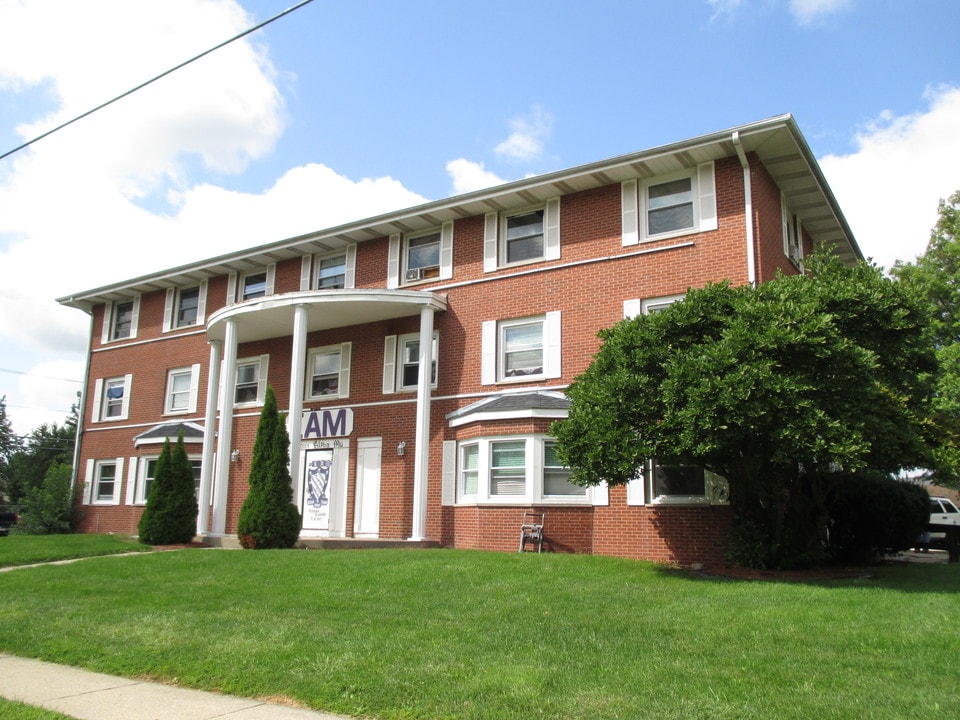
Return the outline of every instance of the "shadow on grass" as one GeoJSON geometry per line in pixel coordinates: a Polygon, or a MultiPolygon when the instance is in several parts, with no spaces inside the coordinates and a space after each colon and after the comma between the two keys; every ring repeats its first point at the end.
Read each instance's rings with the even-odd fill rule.
{"type": "Polygon", "coordinates": [[[684,579],[694,582],[727,583],[783,583],[842,589],[856,588],[893,590],[906,593],[960,593],[960,564],[946,562],[946,553],[941,557],[916,558],[912,554],[861,565],[825,565],[803,570],[759,570],[731,565],[693,570],[663,565],[657,568],[658,573],[665,576],[684,579]]]}

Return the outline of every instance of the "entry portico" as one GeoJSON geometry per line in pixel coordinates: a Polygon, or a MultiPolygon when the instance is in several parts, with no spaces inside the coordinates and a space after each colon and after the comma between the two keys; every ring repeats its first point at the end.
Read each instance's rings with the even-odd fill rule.
{"type": "Polygon", "coordinates": [[[198,531],[200,535],[222,536],[226,534],[227,499],[233,426],[233,395],[237,371],[238,347],[245,343],[284,337],[292,337],[288,415],[288,428],[291,440],[289,457],[291,477],[296,484],[300,475],[300,444],[304,406],[308,333],[409,317],[419,316],[419,356],[414,453],[414,489],[411,540],[426,540],[427,483],[433,352],[434,313],[447,309],[446,295],[427,291],[382,289],[338,289],[295,292],[257,298],[226,306],[211,315],[205,328],[210,348],[210,379],[206,402],[206,428],[217,427],[217,434],[205,432],[200,490],[201,505],[198,531]],[[206,500],[213,489],[211,519],[206,500]]]}

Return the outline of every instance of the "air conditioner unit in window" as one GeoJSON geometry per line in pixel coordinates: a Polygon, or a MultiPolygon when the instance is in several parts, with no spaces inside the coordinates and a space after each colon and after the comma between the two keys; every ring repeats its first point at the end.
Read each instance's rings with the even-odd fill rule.
{"type": "Polygon", "coordinates": [[[802,260],[801,252],[799,247],[795,245],[791,245],[789,248],[789,256],[792,261],[797,265],[801,264],[802,260]]]}
{"type": "Polygon", "coordinates": [[[405,275],[405,282],[417,281],[423,279],[423,268],[415,268],[406,270],[405,275]]]}

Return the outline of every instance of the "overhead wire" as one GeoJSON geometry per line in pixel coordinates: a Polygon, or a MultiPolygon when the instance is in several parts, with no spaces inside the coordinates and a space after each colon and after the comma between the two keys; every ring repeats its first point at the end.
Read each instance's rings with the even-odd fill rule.
{"type": "Polygon", "coordinates": [[[223,47],[256,31],[312,2],[314,0],[300,0],[302,1],[262,22],[171,68],[125,92],[71,119],[0,155],[0,161],[16,153],[86,117],[136,92],[153,83],[223,47]]]}

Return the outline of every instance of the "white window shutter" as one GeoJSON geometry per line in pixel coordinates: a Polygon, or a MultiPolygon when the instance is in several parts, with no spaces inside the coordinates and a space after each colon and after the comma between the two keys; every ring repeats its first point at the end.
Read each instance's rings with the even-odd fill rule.
{"type": "Polygon", "coordinates": [[[128,505],[132,505],[135,503],[135,499],[137,467],[137,458],[132,456],[129,460],[129,466],[127,484],[127,488],[125,504],[128,505]]]}
{"type": "Polygon", "coordinates": [[[93,404],[91,410],[91,422],[97,422],[101,421],[103,389],[104,384],[104,380],[101,378],[95,381],[93,400],[93,404]]]}
{"type": "Polygon", "coordinates": [[[547,200],[545,210],[545,224],[544,255],[546,260],[557,260],[561,258],[560,235],[560,197],[547,200]]]}
{"type": "Polygon", "coordinates": [[[117,419],[128,419],[132,390],[132,374],[128,374],[124,376],[124,392],[120,418],[117,419]]]}
{"type": "Polygon", "coordinates": [[[442,224],[440,244],[440,270],[439,279],[444,280],[453,278],[453,241],[454,221],[447,221],[442,224]]]}
{"type": "Polygon", "coordinates": [[[137,295],[133,301],[130,332],[129,339],[133,339],[137,337],[140,306],[141,296],[137,295]]]}
{"type": "Polygon", "coordinates": [[[640,506],[645,505],[645,491],[646,479],[642,470],[638,477],[635,478],[626,484],[627,506],[640,506]]]}
{"type": "Polygon", "coordinates": [[[272,263],[267,266],[265,295],[267,296],[274,295],[275,289],[276,263],[272,263]]]}
{"type": "Polygon", "coordinates": [[[392,234],[389,238],[388,252],[387,285],[387,289],[394,289],[399,286],[400,264],[400,254],[401,238],[400,234],[392,234]]]}
{"type": "Polygon", "coordinates": [[[344,287],[350,289],[355,287],[357,246],[353,244],[346,247],[345,256],[345,272],[344,287]]]}
{"type": "Polygon", "coordinates": [[[601,483],[591,489],[591,501],[594,506],[609,506],[609,487],[605,480],[601,482],[601,483]]]}
{"type": "Polygon", "coordinates": [[[168,288],[166,294],[164,307],[163,324],[162,332],[167,332],[171,330],[173,326],[173,312],[174,304],[177,292],[176,288],[168,288]]]}
{"type": "Polygon", "coordinates": [[[482,344],[481,353],[481,384],[486,385],[495,384],[497,379],[497,321],[484,321],[482,325],[481,340],[482,344]]]}
{"type": "Polygon", "coordinates": [[[311,276],[312,262],[312,255],[303,255],[301,261],[300,291],[308,291],[314,288],[311,276]]]}
{"type": "Polygon", "coordinates": [[[488,272],[495,271],[498,266],[498,257],[497,242],[499,215],[495,212],[485,214],[484,229],[484,272],[488,272]]]}
{"type": "Polygon", "coordinates": [[[384,348],[384,359],[382,385],[383,394],[391,394],[395,392],[396,388],[396,369],[397,347],[397,335],[389,335],[385,337],[384,348]]]}
{"type": "Polygon", "coordinates": [[[83,490],[83,504],[87,505],[91,504],[93,487],[95,482],[95,461],[92,459],[87,459],[86,466],[85,480],[83,490]]]}
{"type": "Polygon", "coordinates": [[[116,459],[116,467],[114,485],[113,497],[111,501],[113,505],[120,505],[121,499],[121,491],[123,480],[124,457],[120,457],[116,459]]]}
{"type": "Polygon", "coordinates": [[[457,454],[457,441],[446,440],[442,442],[442,471],[441,504],[444,506],[450,506],[455,504],[456,494],[456,482],[457,470],[456,466],[457,454]]]}
{"type": "Polygon", "coordinates": [[[642,311],[642,304],[640,299],[630,299],[623,302],[624,319],[631,319],[640,315],[642,311]]]}
{"type": "Polygon", "coordinates": [[[104,305],[104,312],[102,329],[101,342],[102,344],[106,344],[110,338],[110,328],[114,314],[114,303],[109,302],[104,305]]]}
{"type": "Polygon", "coordinates": [[[698,184],[700,220],[699,228],[701,232],[714,230],[718,229],[717,202],[715,184],[714,162],[700,164],[697,169],[698,173],[698,184]]]}
{"type": "Polygon", "coordinates": [[[204,278],[199,285],[198,305],[197,316],[197,325],[201,325],[205,324],[205,312],[207,296],[208,280],[204,278]]]}
{"type": "Polygon", "coordinates": [[[638,180],[628,180],[621,183],[621,225],[622,247],[630,246],[639,244],[638,180]]]}
{"type": "Polygon", "coordinates": [[[560,311],[546,313],[544,324],[544,374],[546,378],[561,378],[561,315],[560,311]]]}
{"type": "Polygon", "coordinates": [[[196,412],[198,400],[199,382],[201,365],[198,363],[191,366],[191,378],[189,396],[189,410],[191,413],[196,412]]]}
{"type": "Polygon", "coordinates": [[[257,403],[262,405],[265,399],[265,393],[268,382],[269,356],[267,353],[260,356],[258,383],[257,403]]]}
{"type": "Polygon", "coordinates": [[[350,382],[352,346],[352,342],[343,342],[340,347],[340,363],[338,383],[338,398],[348,398],[350,393],[350,382]]]}
{"type": "Polygon", "coordinates": [[[236,303],[236,297],[238,276],[236,272],[231,272],[228,277],[226,304],[229,305],[236,303]]]}

